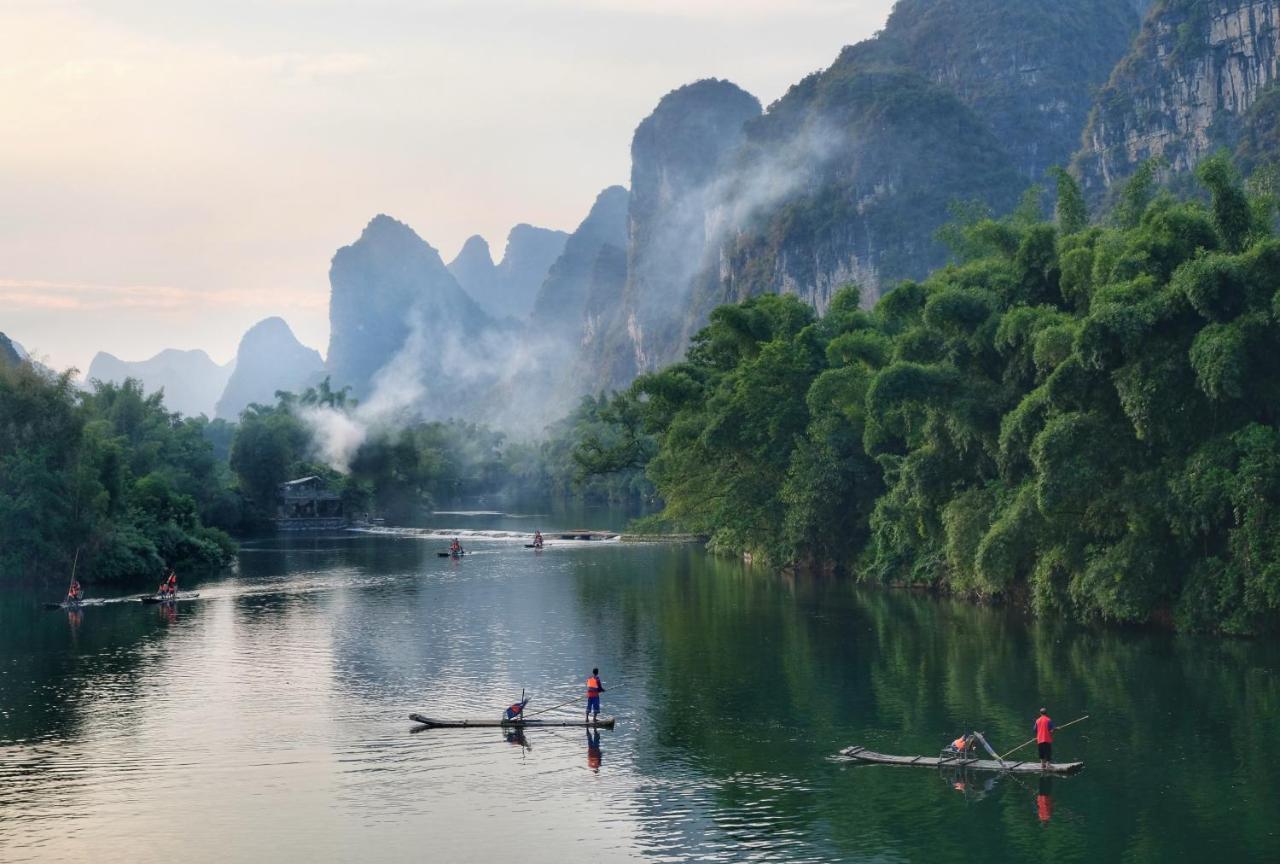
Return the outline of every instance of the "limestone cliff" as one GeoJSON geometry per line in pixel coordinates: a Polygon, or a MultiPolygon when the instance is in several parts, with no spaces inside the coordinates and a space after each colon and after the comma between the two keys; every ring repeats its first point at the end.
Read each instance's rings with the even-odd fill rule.
{"type": "Polygon", "coordinates": [[[1080,134],[1092,106],[1092,93],[1106,82],[1114,66],[1126,55],[1139,28],[1143,0],[1131,4],[1109,0],[899,0],[882,32],[876,38],[845,50],[836,64],[872,68],[882,63],[914,71],[946,90],[971,109],[998,140],[1017,171],[1032,182],[1042,182],[1047,168],[1066,164],[1079,146],[1080,134]]]}
{"type": "Polygon", "coordinates": [[[681,336],[694,275],[699,271],[716,237],[707,217],[720,200],[727,161],[744,141],[744,124],[762,113],[759,101],[729,81],[705,80],[679,88],[663,97],[653,112],[639,124],[632,141],[631,194],[627,219],[626,280],[618,313],[590,321],[584,341],[592,366],[601,372],[597,386],[623,386],[637,373],[676,360],[683,351],[681,336]]]}
{"type": "Polygon", "coordinates": [[[1206,155],[1222,146],[1232,147],[1251,136],[1252,120],[1280,71],[1280,0],[1161,0],[1150,12],[1130,55],[1117,67],[1106,87],[1099,93],[1075,165],[1087,190],[1097,198],[1131,174],[1146,159],[1160,158],[1172,173],[1189,171],[1206,155]]]}
{"type": "Polygon", "coordinates": [[[1090,92],[1103,83],[1138,31],[1142,0],[899,0],[883,31],[871,39],[845,49],[830,68],[802,80],[758,118],[745,98],[731,99],[727,82],[702,82],[669,95],[637,131],[633,148],[632,209],[622,326],[608,330],[594,359],[604,385],[615,386],[679,358],[714,306],[766,292],[793,292],[821,311],[839,286],[859,282],[869,303],[899,279],[920,277],[946,260],[946,251],[934,238],[956,201],[979,201],[998,213],[1008,211],[1031,182],[1042,182],[1047,168],[1069,162],[1091,106],[1090,92]],[[725,122],[708,123],[709,109],[687,110],[694,97],[721,99],[725,122]]]}

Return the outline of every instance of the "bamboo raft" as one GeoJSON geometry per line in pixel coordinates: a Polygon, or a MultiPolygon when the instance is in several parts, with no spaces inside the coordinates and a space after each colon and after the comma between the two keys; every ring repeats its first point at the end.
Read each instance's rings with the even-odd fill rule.
{"type": "Polygon", "coordinates": [[[428,728],[508,728],[519,729],[561,727],[583,727],[613,729],[616,722],[615,718],[601,718],[595,721],[577,720],[540,720],[536,719],[520,720],[491,720],[481,719],[443,720],[430,718],[414,713],[409,715],[409,719],[428,728]]]}
{"type": "Polygon", "coordinates": [[[1019,761],[1001,761],[990,759],[951,757],[899,756],[878,753],[859,746],[851,746],[840,751],[840,755],[862,762],[915,767],[948,768],[960,768],[972,770],[1027,774],[1073,774],[1084,768],[1084,762],[1050,763],[1047,768],[1042,768],[1039,760],[1019,761]]]}

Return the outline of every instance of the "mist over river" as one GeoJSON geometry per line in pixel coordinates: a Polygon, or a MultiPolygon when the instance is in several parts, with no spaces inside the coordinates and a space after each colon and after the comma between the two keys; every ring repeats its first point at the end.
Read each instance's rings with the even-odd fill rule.
{"type": "Polygon", "coordinates": [[[1280,645],[1034,622],[1018,614],[822,579],[790,579],[713,557],[694,545],[555,542],[536,554],[519,539],[485,538],[484,531],[616,526],[482,514],[438,514],[436,526],[464,530],[470,555],[458,561],[437,557],[443,538],[346,534],[268,538],[243,544],[234,574],[184,586],[201,597],[168,610],[123,601],[72,613],[39,609],[42,597],[12,590],[0,596],[0,860],[125,862],[382,861],[1280,861],[1280,645]],[[1042,703],[1060,724],[1089,713],[1091,719],[1059,734],[1055,758],[1087,762],[1082,774],[1049,781],[848,764],[834,755],[852,743],[889,753],[934,755],[962,730],[981,729],[1002,753],[1025,740],[1042,703]],[[543,729],[510,741],[499,729],[413,731],[407,714],[493,718],[526,687],[534,711],[577,696],[592,665],[600,667],[615,730],[543,729]]]}

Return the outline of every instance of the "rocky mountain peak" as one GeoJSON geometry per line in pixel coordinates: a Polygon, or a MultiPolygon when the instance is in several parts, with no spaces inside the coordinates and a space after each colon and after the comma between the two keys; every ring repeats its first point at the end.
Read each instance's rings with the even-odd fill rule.
{"type": "Polygon", "coordinates": [[[244,335],[239,343],[233,371],[216,406],[216,416],[234,421],[250,403],[273,404],[275,391],[282,390],[296,392],[318,378],[323,371],[323,362],[319,352],[301,344],[287,323],[281,317],[270,317],[253,325],[244,335]]]}
{"type": "Polygon", "coordinates": [[[405,224],[381,214],[370,222],[356,242],[337,251],[330,267],[330,339],[327,362],[335,386],[351,386],[358,399],[369,393],[373,376],[401,351],[415,325],[443,328],[482,321],[487,317],[445,266],[437,250],[405,224]]]}

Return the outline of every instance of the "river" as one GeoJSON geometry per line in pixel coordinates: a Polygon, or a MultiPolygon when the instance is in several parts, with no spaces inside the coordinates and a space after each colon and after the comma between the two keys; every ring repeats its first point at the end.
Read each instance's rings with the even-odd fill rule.
{"type": "MultiPolygon", "coordinates": [[[[10,590],[0,597],[0,857],[4,862],[503,861],[1280,861],[1280,645],[1032,622],[1021,615],[820,578],[784,578],[710,556],[695,546],[555,542],[537,554],[517,540],[463,536],[472,554],[459,561],[439,557],[440,537],[345,535],[257,540],[243,546],[235,573],[195,585],[201,597],[170,610],[118,602],[73,613],[41,610],[34,595],[10,590]],[[1058,779],[944,775],[935,770],[852,765],[835,755],[851,743],[890,753],[932,755],[963,730],[978,728],[1002,751],[1026,740],[1042,703],[1060,724],[1086,713],[1091,719],[1059,733],[1056,757],[1087,762],[1082,774],[1058,779]],[[616,729],[591,736],[581,729],[545,729],[509,741],[498,729],[414,731],[407,714],[494,717],[526,688],[531,712],[577,696],[592,665],[600,667],[616,729]]],[[[478,514],[441,516],[463,527],[527,530],[531,521],[478,514]]]]}

